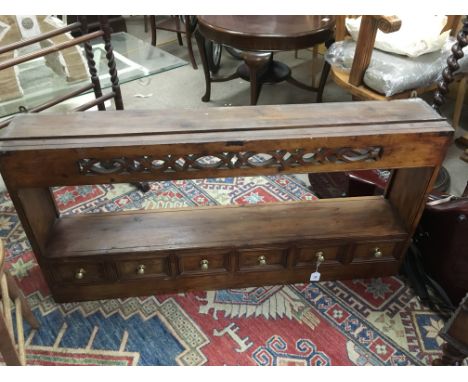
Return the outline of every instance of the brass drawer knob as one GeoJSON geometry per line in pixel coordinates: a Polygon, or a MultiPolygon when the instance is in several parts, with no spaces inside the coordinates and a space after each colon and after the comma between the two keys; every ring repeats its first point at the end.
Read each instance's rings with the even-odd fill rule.
{"type": "Polygon", "coordinates": [[[139,275],[144,275],[145,273],[145,267],[146,269],[145,265],[142,264],[137,267],[136,272],[139,275]]]}
{"type": "Polygon", "coordinates": [[[383,256],[383,252],[379,249],[381,248],[376,247],[374,250],[374,257],[379,258],[383,256]]]}
{"type": "Polygon", "coordinates": [[[84,278],[86,272],[85,269],[81,268],[77,270],[75,274],[75,279],[80,280],[84,278]]]}
{"type": "Polygon", "coordinates": [[[267,264],[267,261],[265,256],[263,255],[262,255],[258,257],[258,261],[259,265],[263,265],[262,266],[267,264]]]}
{"type": "Polygon", "coordinates": [[[209,261],[205,259],[203,259],[202,261],[201,259],[200,266],[201,270],[205,271],[209,269],[209,261]]]}
{"type": "Polygon", "coordinates": [[[319,251],[316,253],[317,263],[319,264],[325,261],[325,259],[323,251],[319,251]]]}

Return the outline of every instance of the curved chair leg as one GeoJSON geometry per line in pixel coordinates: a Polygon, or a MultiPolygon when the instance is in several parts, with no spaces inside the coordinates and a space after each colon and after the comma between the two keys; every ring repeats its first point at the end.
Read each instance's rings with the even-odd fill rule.
{"type": "Polygon", "coordinates": [[[154,15],[150,15],[149,18],[150,22],[151,34],[151,45],[156,46],[157,37],[156,33],[156,20],[154,15]]]}
{"type": "Polygon", "coordinates": [[[328,62],[324,61],[324,63],[320,79],[320,81],[317,92],[317,95],[316,102],[321,104],[323,95],[325,85],[330,71],[331,66],[328,62]]]}
{"type": "Polygon", "coordinates": [[[205,46],[205,39],[203,35],[197,29],[195,32],[195,36],[202,63],[205,79],[205,93],[202,97],[202,102],[209,102],[211,94],[211,75],[209,69],[206,49],[205,46]]]}
{"type": "MultiPolygon", "coordinates": [[[[171,16],[175,18],[175,23],[177,31],[178,30],[180,30],[180,21],[179,16],[171,16]]],[[[176,32],[177,36],[178,42],[180,46],[183,46],[183,42],[182,37],[180,32],[176,32]]]]}
{"type": "Polygon", "coordinates": [[[192,34],[190,20],[190,16],[184,16],[186,33],[188,51],[192,66],[194,69],[198,69],[195,59],[192,46],[192,38],[191,40],[192,34]]]}

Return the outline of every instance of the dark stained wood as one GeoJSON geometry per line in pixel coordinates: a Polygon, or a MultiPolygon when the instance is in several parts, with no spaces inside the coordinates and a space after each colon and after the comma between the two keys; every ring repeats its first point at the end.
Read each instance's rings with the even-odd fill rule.
{"type": "Polygon", "coordinates": [[[28,115],[19,117],[6,129],[0,132],[0,170],[49,286],[58,302],[131,296],[198,289],[225,288],[307,281],[318,265],[324,280],[383,276],[396,273],[423,208],[427,193],[431,188],[453,133],[447,122],[420,99],[385,103],[376,102],[332,105],[300,105],[228,108],[153,112],[81,113],[62,115],[28,115]],[[71,185],[249,175],[353,170],[395,167],[394,175],[384,196],[245,206],[227,206],[58,216],[48,188],[55,185],[71,185]],[[317,264],[319,252],[324,258],[317,264]]]}
{"type": "Polygon", "coordinates": [[[304,15],[284,16],[219,16],[211,15],[209,16],[198,16],[198,29],[196,33],[197,42],[202,59],[204,70],[206,86],[205,93],[202,98],[203,102],[209,102],[211,91],[211,82],[222,82],[240,77],[250,82],[251,95],[250,104],[255,106],[263,83],[272,83],[286,81],[303,89],[317,92],[317,102],[321,102],[323,90],[330,66],[325,61],[319,88],[311,86],[294,79],[288,66],[273,59],[271,52],[303,49],[325,43],[329,46],[332,41],[335,20],[334,16],[308,16],[304,15]],[[206,39],[244,51],[241,55],[246,64],[239,66],[235,73],[225,77],[211,77],[208,65],[208,57],[205,48],[206,39]],[[270,59],[266,59],[263,52],[268,52],[270,59]]]}
{"type": "Polygon", "coordinates": [[[258,51],[275,51],[303,49],[324,41],[329,35],[335,24],[335,17],[330,15],[326,16],[313,15],[309,16],[271,15],[233,15],[206,15],[197,17],[199,30],[207,39],[243,50],[258,51]]]}

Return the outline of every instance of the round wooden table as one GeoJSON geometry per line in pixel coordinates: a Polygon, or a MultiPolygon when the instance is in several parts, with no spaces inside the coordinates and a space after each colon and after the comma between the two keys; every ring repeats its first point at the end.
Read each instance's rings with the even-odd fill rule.
{"type": "Polygon", "coordinates": [[[335,20],[333,16],[285,16],[198,16],[198,27],[195,34],[203,65],[206,85],[206,91],[201,100],[207,103],[210,99],[211,89],[211,83],[228,81],[239,77],[251,82],[251,105],[256,104],[263,83],[267,82],[272,83],[283,81],[287,81],[301,88],[317,92],[317,102],[321,102],[324,87],[330,68],[329,64],[325,62],[318,87],[309,86],[293,78],[289,66],[273,59],[273,52],[303,49],[322,43],[328,46],[333,42],[335,20]],[[230,46],[243,51],[242,56],[244,63],[238,67],[235,73],[223,78],[213,78],[209,70],[205,45],[205,40],[211,40],[217,43],[230,46]]]}

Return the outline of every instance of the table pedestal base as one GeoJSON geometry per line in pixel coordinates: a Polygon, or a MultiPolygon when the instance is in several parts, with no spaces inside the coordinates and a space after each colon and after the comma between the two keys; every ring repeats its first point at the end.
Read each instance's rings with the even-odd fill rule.
{"type": "MultiPolygon", "coordinates": [[[[258,70],[257,74],[257,79],[263,83],[267,83],[271,84],[281,82],[286,80],[291,76],[291,71],[289,67],[285,64],[275,60],[272,60],[258,70]]],[[[237,68],[237,72],[239,77],[247,81],[250,81],[251,75],[251,71],[248,65],[244,63],[237,68]]]]}

